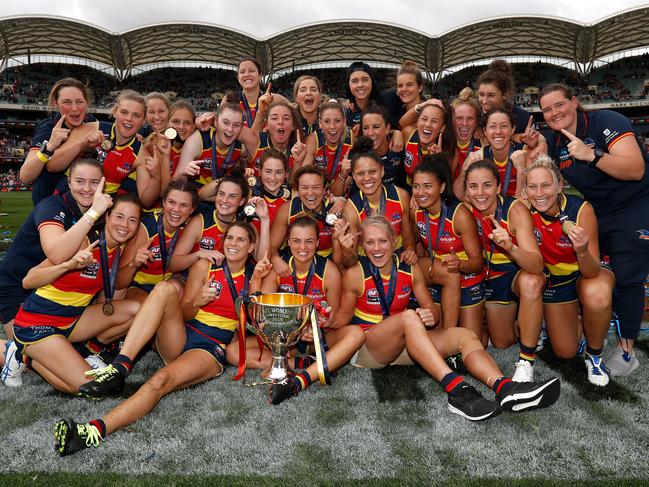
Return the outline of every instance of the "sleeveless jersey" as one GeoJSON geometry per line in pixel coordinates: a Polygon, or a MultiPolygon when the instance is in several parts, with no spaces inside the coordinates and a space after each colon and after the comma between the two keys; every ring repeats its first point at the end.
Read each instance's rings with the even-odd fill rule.
{"type": "MultiPolygon", "coordinates": [[[[263,154],[268,148],[272,147],[272,142],[268,133],[262,131],[259,135],[259,145],[254,156],[248,165],[249,168],[253,168],[255,176],[260,177],[260,159],[263,154]]],[[[283,152],[286,156],[288,160],[288,172],[291,172],[294,165],[294,160],[291,154],[292,145],[290,142],[288,146],[283,152]]]]}
{"type": "MultiPolygon", "coordinates": [[[[200,172],[194,179],[199,187],[209,183],[213,180],[212,165],[212,142],[216,129],[212,127],[209,131],[201,132],[202,148],[200,155],[197,159],[204,161],[201,165],[200,172]]],[[[216,148],[216,171],[220,178],[226,175],[231,176],[234,168],[237,166],[242,154],[242,145],[239,140],[235,140],[232,147],[227,147],[224,149],[216,148]],[[230,154],[230,159],[224,172],[223,168],[228,158],[230,154]]]]}
{"type": "Polygon", "coordinates": [[[345,129],[343,136],[337,147],[333,148],[328,145],[325,139],[322,129],[316,129],[317,148],[313,164],[325,170],[328,182],[334,181],[340,172],[342,161],[349,153],[353,144],[351,131],[345,129]]]}
{"type": "MultiPolygon", "coordinates": [[[[363,278],[363,290],[361,295],[357,297],[352,323],[360,325],[363,330],[367,330],[384,319],[379,296],[371,271],[371,264],[368,258],[360,255],[357,265],[361,267],[363,278]]],[[[412,274],[411,267],[397,259],[397,273],[394,297],[390,307],[390,316],[404,311],[407,307],[413,290],[412,274]]],[[[385,294],[387,299],[390,276],[381,274],[385,294]]]]}
{"type": "Polygon", "coordinates": [[[523,149],[524,145],[519,143],[511,142],[510,145],[509,155],[505,161],[496,161],[493,154],[491,146],[487,146],[483,148],[483,158],[492,160],[495,164],[499,173],[501,184],[501,194],[508,196],[515,196],[517,183],[517,171],[509,157],[514,151],[523,149]],[[508,166],[510,166],[509,172],[510,170],[509,180],[507,181],[508,166]]]}
{"type": "Polygon", "coordinates": [[[315,217],[318,225],[319,233],[319,241],[317,249],[317,254],[326,257],[332,253],[333,249],[333,241],[332,239],[333,227],[326,223],[325,218],[328,211],[332,205],[328,200],[324,201],[324,211],[322,215],[317,215],[310,211],[305,209],[299,197],[294,197],[288,204],[290,205],[289,209],[288,222],[289,225],[300,216],[308,216],[315,217]]]}
{"type": "Polygon", "coordinates": [[[207,210],[200,213],[202,221],[202,228],[199,242],[195,243],[192,249],[192,253],[200,249],[222,251],[223,247],[223,242],[225,235],[226,226],[223,226],[218,220],[216,216],[216,210],[207,210]]]}
{"type": "Polygon", "coordinates": [[[415,129],[407,140],[405,145],[404,168],[407,175],[407,179],[409,183],[411,182],[414,169],[420,164],[424,156],[429,154],[429,150],[424,150],[420,145],[418,131],[415,129]]]}
{"type": "MultiPolygon", "coordinates": [[[[324,300],[326,296],[324,285],[325,272],[328,259],[317,254],[313,258],[315,266],[315,271],[309,285],[309,289],[304,289],[308,273],[301,274],[296,274],[297,290],[295,287],[292,275],[287,277],[278,277],[278,291],[285,293],[294,293],[304,295],[315,300],[324,300]]],[[[292,273],[293,270],[294,260],[292,256],[282,256],[283,260],[287,263],[292,273]]]]}
{"type": "MultiPolygon", "coordinates": [[[[461,237],[454,231],[454,219],[457,211],[461,204],[455,200],[446,205],[447,211],[441,235],[439,232],[439,221],[441,216],[441,212],[434,215],[429,214],[429,220],[430,226],[428,229],[425,214],[428,210],[422,209],[415,210],[415,221],[422,243],[426,249],[432,248],[434,254],[436,259],[441,261],[444,256],[449,255],[452,248],[460,260],[468,260],[461,237]],[[437,237],[439,234],[439,242],[437,237]]],[[[484,273],[482,272],[469,274],[461,273],[461,287],[465,288],[474,286],[482,281],[484,277],[484,273]]]]}
{"type": "MultiPolygon", "coordinates": [[[[279,209],[288,199],[283,197],[284,196],[274,197],[266,191],[259,184],[251,188],[252,196],[262,197],[266,203],[268,208],[269,221],[271,228],[276,215],[279,209]]],[[[261,223],[258,217],[255,216],[251,222],[260,233],[261,223]]],[[[283,192],[280,188],[280,194],[283,192]]]]}
{"type": "MultiPolygon", "coordinates": [[[[381,190],[385,199],[385,207],[382,213],[384,217],[391,225],[396,235],[396,250],[401,249],[403,245],[402,229],[401,226],[403,218],[403,212],[401,199],[396,186],[390,184],[382,185],[381,190]]],[[[358,216],[359,222],[363,221],[368,217],[366,205],[370,208],[371,215],[375,212],[380,212],[381,208],[375,208],[370,206],[369,202],[366,203],[366,199],[362,191],[358,191],[351,196],[350,200],[354,207],[358,216]]],[[[361,245],[359,248],[359,255],[364,255],[364,250],[361,245]]]]}

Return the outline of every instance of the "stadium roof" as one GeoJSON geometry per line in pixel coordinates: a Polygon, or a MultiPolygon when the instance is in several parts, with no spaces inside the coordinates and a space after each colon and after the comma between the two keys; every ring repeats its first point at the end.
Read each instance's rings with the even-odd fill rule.
{"type": "Polygon", "coordinates": [[[589,72],[597,61],[611,55],[649,47],[649,5],[611,16],[593,24],[546,16],[507,16],[466,24],[437,35],[401,25],[366,20],[322,21],[288,29],[261,39],[221,25],[196,22],[167,22],[116,32],[83,21],[51,16],[14,16],[0,19],[0,69],[6,68],[11,60],[29,58],[72,59],[110,71],[120,78],[125,78],[134,72],[163,66],[188,64],[233,67],[245,56],[259,59],[266,74],[275,74],[316,65],[335,66],[362,59],[379,66],[396,66],[406,59],[415,60],[434,76],[459,66],[495,58],[514,58],[541,59],[573,66],[580,71],[589,72]]]}

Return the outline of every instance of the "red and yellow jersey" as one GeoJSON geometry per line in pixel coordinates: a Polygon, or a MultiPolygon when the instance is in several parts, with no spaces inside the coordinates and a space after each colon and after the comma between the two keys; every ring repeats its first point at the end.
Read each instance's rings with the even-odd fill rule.
{"type": "MultiPolygon", "coordinates": [[[[157,283],[170,278],[173,274],[168,271],[163,274],[163,268],[162,255],[158,230],[158,218],[162,218],[162,214],[155,215],[151,213],[144,215],[140,224],[146,230],[148,241],[148,250],[152,252],[153,256],[153,260],[148,262],[139,268],[133,279],[134,285],[149,292],[150,292],[157,283]]],[[[169,251],[171,242],[175,234],[164,231],[167,254],[167,261],[170,261],[169,251]]],[[[178,234],[177,240],[182,235],[182,228],[177,230],[178,234]]]]}
{"type": "Polygon", "coordinates": [[[453,176],[453,180],[456,180],[459,176],[461,172],[462,167],[466,159],[471,152],[475,152],[481,150],[481,143],[480,139],[476,139],[474,138],[465,144],[461,144],[458,140],[457,145],[458,163],[455,172],[453,176]]]}
{"type": "MultiPolygon", "coordinates": [[[[383,320],[383,311],[377,289],[370,268],[371,264],[368,258],[363,256],[359,256],[359,260],[356,265],[360,266],[363,276],[363,287],[362,294],[357,297],[354,313],[351,323],[360,325],[363,330],[367,329],[383,320]]],[[[397,272],[394,297],[390,306],[389,314],[392,315],[402,312],[407,308],[413,289],[413,284],[411,267],[397,259],[396,263],[397,267],[397,272]]],[[[389,300],[388,289],[391,276],[381,274],[382,281],[384,288],[384,293],[389,300]]]]}
{"type": "Polygon", "coordinates": [[[494,156],[490,146],[485,146],[483,149],[483,158],[492,160],[495,164],[499,172],[501,188],[501,193],[505,196],[515,196],[517,184],[517,171],[509,157],[515,151],[524,149],[524,144],[511,142],[510,145],[509,155],[505,161],[497,161],[494,156]]]}
{"type": "Polygon", "coordinates": [[[353,145],[353,137],[351,131],[346,129],[340,142],[336,147],[329,146],[326,142],[321,128],[316,129],[317,148],[313,164],[318,166],[325,170],[328,181],[334,181],[340,172],[342,161],[349,153],[353,145]]]}
{"type": "MultiPolygon", "coordinates": [[[[369,208],[371,214],[382,214],[392,227],[396,236],[396,251],[403,247],[402,227],[403,215],[403,207],[397,187],[392,184],[384,184],[379,191],[382,193],[381,201],[385,203],[383,207],[381,203],[378,207],[372,206],[367,200],[362,191],[358,191],[351,196],[350,200],[353,205],[357,215],[359,223],[364,221],[368,217],[367,210],[369,208]]],[[[359,255],[365,255],[364,250],[361,245],[359,248],[359,255]]]]}
{"type": "MultiPolygon", "coordinates": [[[[472,212],[478,226],[478,231],[481,238],[487,264],[489,271],[489,278],[492,279],[511,271],[519,269],[517,265],[506,251],[488,237],[493,231],[493,226],[491,220],[476,209],[472,207],[472,212]]],[[[498,222],[510,235],[513,243],[517,245],[517,240],[511,233],[509,229],[509,213],[511,208],[518,200],[509,196],[503,199],[500,195],[495,217],[498,222]]]]}
{"type": "MultiPolygon", "coordinates": [[[[263,154],[268,148],[272,147],[272,142],[268,133],[262,131],[259,135],[259,145],[254,156],[248,165],[249,168],[253,168],[255,176],[260,177],[260,159],[263,154]]],[[[288,173],[290,174],[294,165],[294,159],[291,153],[292,144],[288,144],[290,145],[284,150],[277,149],[285,154],[288,160],[288,173]]]]}
{"type": "MultiPolygon", "coordinates": [[[[258,185],[251,188],[252,196],[258,196],[263,198],[267,205],[269,218],[269,223],[271,228],[278,210],[284,203],[288,201],[290,197],[285,197],[282,195],[275,198],[258,185]]],[[[261,223],[258,217],[255,216],[251,222],[260,233],[261,223]]],[[[281,189],[279,193],[282,193],[281,189]]],[[[290,195],[290,190],[288,194],[290,195]]]]}
{"type": "MultiPolygon", "coordinates": [[[[546,267],[550,274],[556,276],[565,276],[570,275],[578,271],[577,257],[570,238],[562,233],[562,223],[558,217],[554,218],[543,214],[532,207],[531,211],[535,236],[546,267]]],[[[568,220],[576,223],[582,210],[586,203],[581,197],[560,193],[559,198],[561,203],[559,216],[566,216],[568,220]]]]}
{"type": "MultiPolygon", "coordinates": [[[[188,322],[191,325],[193,321],[201,324],[230,331],[235,331],[239,323],[234,300],[224,271],[223,264],[220,265],[212,264],[209,271],[209,277],[210,285],[215,291],[215,298],[210,302],[200,307],[194,318],[188,322]]],[[[243,269],[238,272],[232,274],[232,280],[238,296],[241,294],[242,290],[247,289],[246,281],[248,283],[253,271],[251,264],[246,264],[243,269]]]]}
{"type": "MultiPolygon", "coordinates": [[[[296,274],[296,278],[297,290],[293,280],[293,276],[283,277],[278,276],[277,280],[278,288],[278,292],[302,294],[317,301],[326,299],[325,285],[324,285],[326,268],[328,259],[316,254],[313,261],[315,268],[308,289],[305,289],[306,282],[308,275],[308,271],[303,274],[296,274]]],[[[288,257],[284,256],[283,258],[287,263],[292,273],[294,268],[293,257],[288,257]]]]}
{"type": "MultiPolygon", "coordinates": [[[[134,136],[125,145],[117,145],[111,150],[105,152],[105,157],[102,163],[104,172],[105,182],[104,192],[108,194],[116,194],[120,188],[124,192],[137,192],[136,183],[136,173],[133,169],[138,154],[141,147],[140,141],[134,136]]],[[[113,124],[108,128],[105,122],[100,122],[100,129],[108,131],[110,135],[109,139],[115,141],[115,125],[113,124]]]]}
{"type": "Polygon", "coordinates": [[[223,241],[225,236],[226,226],[221,224],[216,216],[216,210],[207,210],[199,214],[202,221],[202,226],[201,235],[199,241],[195,243],[191,252],[195,252],[200,249],[222,251],[223,247],[223,241]]]}
{"type": "Polygon", "coordinates": [[[287,203],[291,206],[289,207],[288,222],[289,225],[300,216],[310,216],[316,219],[319,231],[319,238],[317,250],[317,254],[326,257],[332,254],[333,248],[333,242],[332,237],[333,231],[333,227],[325,222],[326,215],[332,204],[327,200],[324,201],[324,213],[321,215],[317,215],[312,212],[305,209],[300,198],[296,196],[287,203]]]}
{"type": "Polygon", "coordinates": [[[416,128],[411,134],[406,141],[405,148],[404,166],[407,176],[408,183],[411,184],[414,169],[420,164],[423,157],[431,153],[426,149],[422,148],[419,141],[419,135],[416,128]]]}
{"type": "MultiPolygon", "coordinates": [[[[432,249],[436,259],[440,261],[453,250],[459,259],[467,261],[468,257],[465,251],[461,237],[455,232],[454,223],[455,216],[461,204],[454,201],[446,206],[446,214],[441,235],[439,228],[441,212],[434,214],[429,213],[428,226],[425,213],[428,211],[424,209],[417,209],[415,213],[415,223],[420,237],[423,244],[426,249],[432,249]]],[[[484,271],[479,273],[465,274],[461,274],[461,285],[463,288],[472,286],[482,281],[484,277],[484,271]]]]}
{"type": "MultiPolygon", "coordinates": [[[[213,179],[212,166],[212,154],[213,156],[212,145],[216,129],[212,127],[209,131],[201,132],[202,148],[201,152],[197,159],[203,161],[198,175],[193,178],[200,186],[210,183],[213,179]]],[[[219,177],[232,175],[233,169],[237,166],[242,154],[242,145],[240,141],[236,140],[233,145],[222,149],[216,146],[216,171],[219,177]],[[227,166],[224,171],[224,163],[227,166]]]]}
{"type": "Polygon", "coordinates": [[[170,173],[173,178],[176,171],[180,158],[182,147],[176,147],[172,145],[170,155],[170,173]]]}
{"type": "MultiPolygon", "coordinates": [[[[103,274],[100,263],[100,251],[97,246],[93,251],[94,261],[84,268],[68,271],[52,282],[35,290],[25,301],[16,316],[14,326],[27,327],[41,325],[47,325],[59,328],[64,328],[70,325],[79,318],[98,292],[103,289],[103,274]]],[[[110,270],[116,254],[116,248],[108,249],[108,265],[110,270]]]]}

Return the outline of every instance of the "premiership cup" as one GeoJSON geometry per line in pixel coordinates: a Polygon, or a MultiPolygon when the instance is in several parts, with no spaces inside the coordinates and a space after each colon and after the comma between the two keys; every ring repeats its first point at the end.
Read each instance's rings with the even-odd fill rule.
{"type": "Polygon", "coordinates": [[[295,346],[304,327],[309,321],[312,314],[313,302],[311,298],[299,294],[285,293],[272,293],[250,296],[250,302],[247,306],[249,322],[248,326],[272,352],[273,360],[270,368],[262,372],[262,376],[266,378],[270,383],[281,383],[290,375],[295,375],[288,361],[288,354],[291,348],[295,346]]]}

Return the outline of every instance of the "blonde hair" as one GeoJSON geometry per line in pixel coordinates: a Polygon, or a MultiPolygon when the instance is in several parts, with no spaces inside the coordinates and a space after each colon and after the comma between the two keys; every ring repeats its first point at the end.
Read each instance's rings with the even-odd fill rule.
{"type": "Polygon", "coordinates": [[[137,91],[127,89],[118,92],[115,102],[113,106],[112,111],[114,113],[116,109],[120,106],[120,104],[126,101],[133,101],[141,104],[144,110],[144,114],[146,114],[146,104],[145,97],[137,91]]]}
{"type": "Polygon", "coordinates": [[[148,103],[150,100],[155,99],[162,101],[168,109],[169,109],[171,105],[170,100],[168,96],[162,93],[158,92],[151,92],[144,96],[145,104],[149,104],[148,103]]]}
{"type": "Polygon", "coordinates": [[[556,188],[560,188],[563,183],[563,178],[558,167],[550,156],[543,154],[537,157],[524,171],[524,186],[526,188],[529,174],[532,170],[542,168],[549,171],[556,188]]]}
{"type": "Polygon", "coordinates": [[[468,105],[474,109],[476,113],[476,117],[480,117],[479,116],[481,112],[481,108],[478,101],[474,91],[470,87],[466,87],[461,90],[457,97],[453,99],[450,103],[451,109],[454,112],[459,106],[464,105],[468,105]]]}
{"type": "Polygon", "coordinates": [[[361,223],[360,227],[363,232],[370,226],[374,226],[382,228],[393,245],[396,244],[396,236],[394,230],[392,226],[382,215],[377,215],[375,214],[368,217],[361,223]]]}

